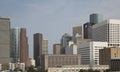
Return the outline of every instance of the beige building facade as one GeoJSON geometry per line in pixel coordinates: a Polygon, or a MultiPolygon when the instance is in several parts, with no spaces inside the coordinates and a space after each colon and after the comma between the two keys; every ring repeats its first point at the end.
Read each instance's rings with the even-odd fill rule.
{"type": "Polygon", "coordinates": [[[42,63],[41,66],[43,68],[46,70],[50,67],[61,67],[63,65],[80,65],[80,55],[58,55],[48,54],[46,55],[42,55],[42,59],[43,59],[41,63],[42,63]]]}
{"type": "Polygon", "coordinates": [[[113,48],[108,48],[100,49],[99,52],[99,64],[102,65],[109,65],[111,61],[111,59],[116,57],[120,57],[120,48],[116,48],[112,47],[113,48]]]}
{"type": "Polygon", "coordinates": [[[53,47],[53,54],[60,54],[61,46],[61,44],[54,44],[53,47]]]}

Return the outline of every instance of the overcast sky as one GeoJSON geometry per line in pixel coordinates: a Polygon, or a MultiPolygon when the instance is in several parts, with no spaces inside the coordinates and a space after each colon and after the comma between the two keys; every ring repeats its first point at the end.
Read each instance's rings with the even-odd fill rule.
{"type": "Polygon", "coordinates": [[[11,27],[22,27],[27,28],[27,35],[29,39],[29,53],[31,58],[33,55],[33,34],[36,33],[42,33],[44,37],[44,39],[48,39],[49,41],[49,53],[52,53],[52,48],[54,43],[59,43],[62,35],[65,33],[68,33],[72,35],[72,27],[84,24],[84,23],[89,21],[89,15],[93,13],[99,13],[103,15],[104,17],[104,19],[111,19],[109,18],[116,19],[120,19],[120,0],[0,0],[0,16],[6,16],[10,18],[11,20],[11,27]]]}

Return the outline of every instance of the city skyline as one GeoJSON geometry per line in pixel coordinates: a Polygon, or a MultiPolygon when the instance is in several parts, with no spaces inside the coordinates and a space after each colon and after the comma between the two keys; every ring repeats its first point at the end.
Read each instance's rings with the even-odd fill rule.
{"type": "Polygon", "coordinates": [[[69,0],[50,0],[52,1],[45,0],[47,1],[41,0],[40,1],[38,0],[34,1],[34,0],[29,1],[27,0],[26,1],[22,0],[21,1],[13,0],[12,1],[4,0],[5,1],[0,1],[0,7],[1,11],[0,12],[0,16],[6,16],[10,17],[11,23],[11,27],[24,27],[27,29],[28,35],[27,34],[29,41],[30,57],[33,57],[33,34],[36,33],[42,33],[44,36],[44,38],[48,39],[49,43],[49,46],[48,46],[50,54],[53,50],[52,49],[53,44],[56,43],[60,42],[60,40],[63,34],[66,33],[72,34],[72,27],[82,25],[87,22],[89,21],[89,15],[93,13],[99,13],[103,15],[104,17],[104,19],[114,18],[115,19],[120,19],[120,15],[119,14],[120,10],[118,7],[120,6],[119,3],[120,1],[118,0],[112,1],[114,0],[95,0],[91,1],[85,0],[86,1],[80,0],[75,0],[77,1],[69,0]]]}

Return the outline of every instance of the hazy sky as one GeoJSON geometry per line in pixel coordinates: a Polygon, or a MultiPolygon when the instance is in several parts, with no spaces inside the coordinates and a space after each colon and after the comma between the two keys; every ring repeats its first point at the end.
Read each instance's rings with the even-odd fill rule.
{"type": "Polygon", "coordinates": [[[29,40],[29,53],[31,58],[33,55],[33,34],[36,33],[42,33],[44,37],[44,38],[49,40],[49,50],[50,54],[52,52],[52,48],[54,43],[59,43],[62,35],[65,33],[73,34],[72,33],[72,27],[84,24],[84,23],[89,21],[89,15],[93,13],[98,13],[103,14],[105,20],[110,18],[115,19],[120,19],[120,0],[0,0],[0,16],[8,16],[11,20],[11,27],[23,27],[27,28],[27,33],[29,40]]]}

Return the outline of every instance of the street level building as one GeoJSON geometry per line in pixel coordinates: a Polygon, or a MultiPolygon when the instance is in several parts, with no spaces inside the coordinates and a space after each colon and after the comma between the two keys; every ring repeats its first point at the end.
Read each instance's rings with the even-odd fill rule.
{"type": "Polygon", "coordinates": [[[99,52],[99,64],[102,65],[110,65],[111,59],[113,58],[120,57],[120,48],[112,47],[107,47],[109,48],[100,49],[99,52]]]}
{"type": "Polygon", "coordinates": [[[109,69],[109,65],[96,65],[92,66],[88,65],[64,65],[61,67],[50,67],[48,68],[48,72],[78,72],[82,69],[83,70],[90,70],[88,69],[96,70],[100,70],[98,71],[103,72],[108,69],[109,69]]]}
{"type": "Polygon", "coordinates": [[[80,55],[57,55],[50,54],[46,55],[42,55],[42,59],[43,59],[41,63],[42,63],[41,66],[42,68],[46,70],[50,67],[61,67],[63,65],[80,65],[80,60],[81,62],[80,57],[80,55]]]}
{"type": "Polygon", "coordinates": [[[111,61],[110,66],[110,70],[114,72],[120,72],[120,57],[114,57],[116,58],[112,58],[111,61]]]}

